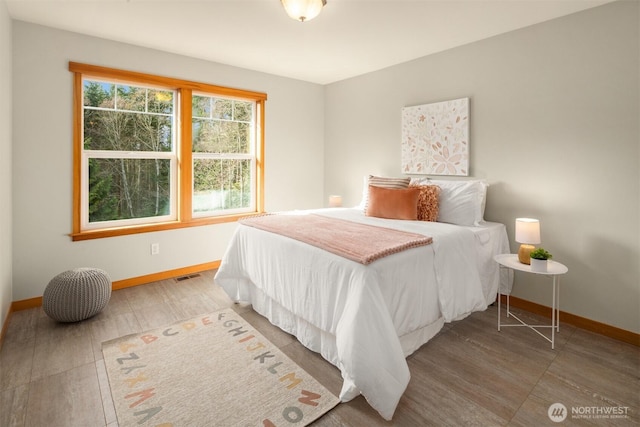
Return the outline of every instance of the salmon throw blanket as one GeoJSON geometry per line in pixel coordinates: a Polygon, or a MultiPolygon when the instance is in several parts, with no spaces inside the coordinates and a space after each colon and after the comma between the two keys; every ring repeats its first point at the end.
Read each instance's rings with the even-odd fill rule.
{"type": "Polygon", "coordinates": [[[380,258],[411,248],[432,244],[432,238],[424,235],[397,230],[314,214],[298,215],[279,215],[275,214],[248,218],[240,221],[242,224],[288,237],[314,246],[359,263],[366,265],[380,258]]]}

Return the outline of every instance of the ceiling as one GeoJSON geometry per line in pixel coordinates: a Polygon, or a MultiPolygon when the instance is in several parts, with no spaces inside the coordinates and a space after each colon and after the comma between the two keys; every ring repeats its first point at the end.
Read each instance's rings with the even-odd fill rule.
{"type": "Polygon", "coordinates": [[[326,84],[356,76],[506,32],[607,3],[611,0],[330,0],[315,20],[302,23],[289,18],[277,0],[5,0],[12,19],[19,20],[137,45],[320,84],[326,84]]]}

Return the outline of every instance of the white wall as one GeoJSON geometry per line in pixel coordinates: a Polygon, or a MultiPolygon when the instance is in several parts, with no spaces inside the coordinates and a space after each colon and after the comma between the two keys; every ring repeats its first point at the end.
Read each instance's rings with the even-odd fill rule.
{"type": "Polygon", "coordinates": [[[49,280],[58,273],[75,267],[88,266],[104,268],[114,281],[220,260],[235,228],[233,223],[78,242],[72,242],[68,235],[71,231],[72,201],[72,78],[67,62],[72,61],[142,72],[267,93],[266,112],[266,161],[265,182],[267,211],[319,207],[323,205],[323,87],[317,85],[76,34],[17,21],[13,21],[13,92],[14,128],[13,203],[13,300],[20,300],[41,295],[49,280]],[[160,255],[151,256],[149,248],[154,241],[160,243],[160,255]]]}
{"type": "Polygon", "coordinates": [[[12,155],[12,110],[11,106],[12,92],[11,76],[12,66],[12,23],[4,0],[0,0],[0,132],[0,275],[0,330],[7,315],[12,299],[12,185],[11,163],[12,155]]]}
{"type": "MultiPolygon", "coordinates": [[[[491,184],[485,218],[507,224],[513,252],[519,247],[513,240],[514,219],[524,215],[541,219],[543,246],[570,269],[561,284],[561,310],[633,332],[640,332],[640,234],[639,35],[639,4],[634,1],[620,1],[327,86],[325,110],[325,194],[343,194],[346,205],[356,205],[360,200],[363,175],[370,173],[400,176],[401,107],[465,97],[471,97],[470,175],[487,179],[491,184]]],[[[518,274],[513,295],[545,305],[551,306],[549,283],[529,275],[518,274]]]]}

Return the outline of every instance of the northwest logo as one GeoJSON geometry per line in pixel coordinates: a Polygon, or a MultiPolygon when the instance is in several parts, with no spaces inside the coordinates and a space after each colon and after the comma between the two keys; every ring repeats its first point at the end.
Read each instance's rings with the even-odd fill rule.
{"type": "Polygon", "coordinates": [[[567,409],[562,403],[554,403],[549,407],[548,412],[548,416],[550,420],[557,423],[561,422],[565,420],[568,414],[567,409]]]}

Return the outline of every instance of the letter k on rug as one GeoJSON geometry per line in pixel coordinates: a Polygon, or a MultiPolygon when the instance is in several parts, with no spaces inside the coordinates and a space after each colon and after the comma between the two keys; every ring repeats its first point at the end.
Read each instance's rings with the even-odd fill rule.
{"type": "Polygon", "coordinates": [[[245,320],[231,309],[225,309],[220,311],[143,333],[130,335],[102,343],[102,349],[119,426],[279,426],[306,426],[334,407],[340,400],[258,332],[245,320]]]}

